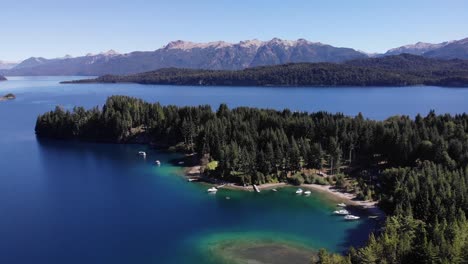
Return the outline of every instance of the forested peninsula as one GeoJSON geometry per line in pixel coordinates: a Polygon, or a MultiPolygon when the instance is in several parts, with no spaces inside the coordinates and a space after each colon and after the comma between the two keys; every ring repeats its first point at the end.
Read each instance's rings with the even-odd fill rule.
{"type": "Polygon", "coordinates": [[[361,198],[378,200],[381,208],[387,213],[388,217],[382,232],[371,236],[367,246],[357,249],[351,248],[346,255],[334,255],[321,250],[319,263],[464,263],[468,261],[468,222],[466,218],[468,211],[468,115],[438,115],[433,112],[413,118],[406,116],[394,116],[382,121],[369,120],[360,115],[350,117],[342,114],[294,112],[286,109],[282,111],[242,107],[230,109],[222,103],[216,111],[207,105],[192,107],[165,106],[126,96],[113,96],[108,98],[102,109],[96,107],[88,110],[78,106],[70,112],[59,107],[38,117],[35,130],[38,137],[123,143],[141,139],[148,143],[162,142],[180,151],[197,154],[203,164],[216,164],[205,168],[205,174],[213,178],[248,184],[284,181],[294,183],[319,182],[324,179],[314,173],[315,169],[329,172],[328,183],[357,193],[361,198]]]}
{"type": "Polygon", "coordinates": [[[264,66],[231,71],[225,70],[214,70],[167,68],[154,71],[122,76],[116,75],[105,75],[94,79],[80,80],[62,83],[114,83],[127,82],[145,84],[190,85],[223,86],[401,86],[428,85],[458,87],[468,86],[468,60],[455,59],[451,60],[432,59],[408,54],[389,56],[378,58],[372,58],[353,60],[343,63],[295,63],[271,66],[264,66]]]}

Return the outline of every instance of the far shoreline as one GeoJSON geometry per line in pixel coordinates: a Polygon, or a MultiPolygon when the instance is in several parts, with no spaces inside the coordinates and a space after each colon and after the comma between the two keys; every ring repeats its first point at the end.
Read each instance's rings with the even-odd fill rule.
{"type": "Polygon", "coordinates": [[[271,84],[253,85],[247,84],[239,85],[215,84],[217,85],[205,84],[190,84],[168,83],[161,83],[139,82],[126,81],[106,82],[94,81],[94,79],[77,79],[79,80],[65,81],[60,81],[59,84],[105,84],[103,85],[134,84],[149,86],[153,85],[156,86],[163,86],[186,87],[204,87],[208,88],[219,87],[250,88],[252,87],[269,88],[312,88],[327,88],[331,89],[336,88],[404,88],[427,87],[452,88],[468,88],[468,85],[451,85],[429,84],[423,84],[425,83],[406,85],[401,84],[385,85],[329,85],[325,84],[319,85],[291,85],[271,84]]]}

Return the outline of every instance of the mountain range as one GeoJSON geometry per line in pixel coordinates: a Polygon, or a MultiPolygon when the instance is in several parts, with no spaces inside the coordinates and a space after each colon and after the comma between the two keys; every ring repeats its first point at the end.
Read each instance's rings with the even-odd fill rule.
{"type": "Polygon", "coordinates": [[[275,38],[269,41],[251,40],[243,41],[236,43],[230,43],[222,41],[203,43],[197,43],[178,40],[169,43],[165,46],[154,51],[137,51],[124,54],[120,54],[112,50],[98,54],[89,54],[79,57],[66,56],[62,58],[48,59],[40,57],[32,57],[12,66],[6,67],[0,63],[0,73],[7,75],[94,75],[117,74],[131,74],[155,70],[163,68],[180,68],[222,70],[236,70],[253,67],[290,63],[311,62],[324,62],[341,63],[347,61],[372,57],[379,57],[407,53],[431,58],[446,59],[468,59],[468,38],[456,41],[451,41],[435,44],[421,42],[392,49],[383,54],[375,54],[371,55],[349,48],[336,47],[318,42],[313,42],[303,39],[291,41],[275,38]]]}

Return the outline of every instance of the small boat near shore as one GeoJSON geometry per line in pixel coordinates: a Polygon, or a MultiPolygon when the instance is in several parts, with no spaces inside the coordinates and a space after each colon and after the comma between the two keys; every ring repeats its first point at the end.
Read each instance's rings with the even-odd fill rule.
{"type": "Polygon", "coordinates": [[[300,189],[297,189],[295,193],[298,194],[302,194],[303,192],[303,190],[299,188],[300,189]]]}
{"type": "Polygon", "coordinates": [[[142,151],[140,151],[139,150],[138,155],[145,157],[146,157],[146,152],[142,151]]]}
{"type": "Polygon", "coordinates": [[[272,189],[273,192],[277,192],[277,189],[272,189]]]}
{"type": "Polygon", "coordinates": [[[161,165],[161,162],[158,160],[156,160],[155,163],[158,167],[159,166],[161,165]]]}
{"type": "Polygon", "coordinates": [[[348,206],[344,203],[340,203],[336,205],[339,207],[344,207],[348,206]]]}
{"type": "Polygon", "coordinates": [[[253,188],[256,193],[260,193],[260,189],[258,187],[258,185],[257,187],[254,183],[253,186],[253,188]]]}
{"type": "Polygon", "coordinates": [[[351,221],[360,219],[360,218],[359,216],[351,215],[347,215],[343,218],[346,220],[351,221]]]}
{"type": "Polygon", "coordinates": [[[340,209],[342,210],[338,210],[334,211],[334,214],[339,215],[349,215],[349,211],[348,211],[344,209],[340,209]]]}
{"type": "Polygon", "coordinates": [[[312,193],[310,192],[312,191],[308,190],[304,192],[304,195],[309,195],[312,193]]]}
{"type": "Polygon", "coordinates": [[[207,192],[210,193],[215,193],[219,190],[215,187],[212,187],[208,189],[207,192]]]}

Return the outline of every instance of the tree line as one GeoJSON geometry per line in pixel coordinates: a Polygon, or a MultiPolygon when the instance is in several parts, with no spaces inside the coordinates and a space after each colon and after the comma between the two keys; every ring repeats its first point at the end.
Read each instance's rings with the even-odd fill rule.
{"type": "Polygon", "coordinates": [[[468,86],[468,60],[445,60],[426,58],[414,55],[404,54],[392,56],[348,61],[344,63],[295,63],[280,65],[256,67],[233,71],[224,70],[182,69],[172,68],[162,69],[155,71],[123,76],[111,75],[105,75],[95,79],[72,81],[72,83],[83,83],[96,82],[103,83],[132,82],[144,84],[204,85],[241,86],[399,86],[422,85],[457,86],[468,86]]]}
{"type": "Polygon", "coordinates": [[[313,182],[319,179],[311,171],[327,171],[334,176],[333,184],[343,185],[343,172],[357,182],[355,189],[364,197],[380,200],[380,206],[389,216],[382,234],[370,237],[368,246],[358,249],[351,249],[347,256],[334,255],[324,251],[320,252],[320,263],[459,263],[468,260],[468,223],[465,216],[468,210],[468,115],[437,115],[433,110],[425,116],[396,116],[380,121],[366,119],[360,114],[354,117],[323,112],[309,113],[242,107],[231,109],[223,103],[215,111],[208,105],[192,107],[165,106],[126,96],[113,96],[108,98],[104,106],[87,110],[79,106],[70,111],[59,107],[38,117],[35,130],[39,137],[114,142],[128,142],[141,137],[149,143],[163,143],[183,151],[197,153],[205,163],[216,161],[218,166],[213,166],[205,173],[213,178],[248,184],[282,181],[290,181],[294,183],[313,182]]]}

